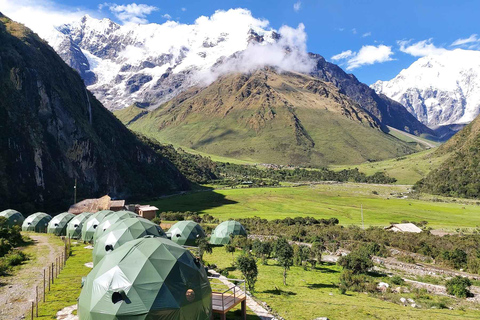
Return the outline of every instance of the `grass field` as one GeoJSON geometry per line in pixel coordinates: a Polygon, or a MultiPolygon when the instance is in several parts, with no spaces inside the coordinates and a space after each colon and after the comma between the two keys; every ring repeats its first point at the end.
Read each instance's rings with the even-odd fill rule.
{"type": "MultiPolygon", "coordinates": [[[[301,267],[292,267],[287,274],[287,287],[282,284],[282,268],[275,265],[273,260],[269,260],[269,265],[265,266],[258,263],[259,272],[255,295],[259,299],[265,302],[283,317],[288,320],[310,320],[319,317],[327,317],[331,319],[454,319],[458,318],[467,319],[480,319],[480,314],[479,310],[468,310],[464,311],[443,309],[416,309],[391,302],[381,300],[380,298],[362,293],[349,292],[345,295],[341,295],[337,288],[341,267],[334,265],[322,265],[313,270],[306,271],[301,267]]],[[[230,267],[232,261],[231,254],[225,252],[224,247],[214,249],[213,254],[207,254],[203,257],[207,262],[216,264],[222,268],[230,267]]],[[[393,296],[394,301],[399,301],[400,297],[412,298],[420,305],[427,307],[448,299],[430,295],[419,296],[411,293],[393,296]]],[[[235,278],[242,276],[238,271],[232,271],[228,277],[235,278]]],[[[464,302],[452,302],[459,307],[464,306],[464,302]]],[[[469,304],[470,308],[475,305],[469,304]]],[[[240,255],[237,250],[236,255],[240,255]]]]}
{"type": "Polygon", "coordinates": [[[397,179],[397,184],[405,184],[412,185],[419,180],[427,175],[431,170],[436,168],[444,161],[448,158],[449,154],[441,156],[436,156],[434,153],[436,149],[431,149],[403,157],[382,161],[365,163],[358,165],[347,165],[331,166],[330,168],[334,170],[357,168],[362,172],[369,175],[379,171],[387,173],[388,175],[397,179]]]}
{"type": "Polygon", "coordinates": [[[430,227],[452,230],[459,228],[473,228],[480,225],[480,207],[473,202],[460,203],[454,202],[448,203],[423,200],[403,199],[395,198],[408,190],[408,187],[346,183],[347,184],[321,184],[310,186],[275,188],[252,188],[216,190],[194,193],[162,199],[151,203],[156,206],[162,211],[194,211],[200,213],[207,213],[223,220],[234,218],[243,218],[256,216],[270,220],[280,218],[303,216],[312,216],[318,218],[326,218],[337,217],[342,225],[361,225],[361,205],[363,205],[365,225],[387,225],[391,222],[399,222],[403,220],[416,221],[427,220],[430,227]]]}

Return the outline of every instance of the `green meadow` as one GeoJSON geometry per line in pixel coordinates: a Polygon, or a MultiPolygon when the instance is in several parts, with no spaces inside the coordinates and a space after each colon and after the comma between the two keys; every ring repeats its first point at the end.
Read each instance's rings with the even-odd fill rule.
{"type": "Polygon", "coordinates": [[[412,221],[429,221],[428,227],[452,230],[459,228],[474,228],[480,225],[480,206],[474,201],[450,199],[446,200],[436,198],[417,200],[409,198],[403,198],[409,190],[409,186],[393,185],[380,185],[347,183],[343,184],[319,184],[294,187],[221,189],[192,193],[170,197],[151,202],[162,211],[193,211],[203,214],[207,213],[222,220],[227,220],[231,218],[246,218],[256,216],[270,220],[292,217],[312,216],[316,218],[327,218],[336,217],[342,225],[361,225],[361,209],[363,206],[364,221],[365,225],[384,226],[391,222],[412,221]]]}

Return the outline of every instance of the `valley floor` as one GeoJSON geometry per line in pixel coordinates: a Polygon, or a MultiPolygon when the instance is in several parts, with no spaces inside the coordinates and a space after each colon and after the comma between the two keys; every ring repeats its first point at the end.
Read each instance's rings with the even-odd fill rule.
{"type": "Polygon", "coordinates": [[[323,218],[337,218],[342,225],[361,225],[361,207],[363,207],[364,221],[365,225],[386,226],[393,222],[398,223],[404,220],[419,222],[428,221],[428,227],[453,231],[463,229],[472,230],[480,225],[480,203],[470,200],[423,196],[419,199],[412,198],[411,187],[403,185],[382,185],[347,183],[323,183],[317,184],[291,185],[287,187],[265,188],[250,188],[216,189],[180,195],[149,202],[164,211],[171,211],[207,213],[221,220],[236,218],[258,217],[270,220],[276,219],[312,216],[318,219],[323,218]]]}

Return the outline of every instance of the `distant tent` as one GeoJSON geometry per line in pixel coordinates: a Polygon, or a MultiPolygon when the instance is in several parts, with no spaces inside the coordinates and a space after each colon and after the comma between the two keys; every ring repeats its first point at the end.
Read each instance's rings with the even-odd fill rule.
{"type": "Polygon", "coordinates": [[[105,218],[107,216],[113,213],[113,211],[109,210],[102,210],[91,215],[84,223],[82,227],[82,234],[81,238],[83,241],[90,242],[94,239],[93,238],[95,231],[98,226],[105,218]]]}
{"type": "Polygon", "coordinates": [[[84,222],[93,214],[89,212],[84,212],[75,216],[73,219],[68,222],[66,231],[66,235],[68,238],[75,239],[80,239],[81,237],[82,229],[84,222]]]}
{"type": "Polygon", "coordinates": [[[68,222],[76,216],[72,214],[67,212],[64,212],[52,218],[52,219],[48,224],[47,233],[53,234],[58,236],[62,236],[66,235],[66,231],[68,222]]]}
{"type": "Polygon", "coordinates": [[[167,235],[171,240],[180,245],[195,246],[197,245],[197,240],[206,237],[205,231],[203,229],[199,224],[193,221],[180,221],[176,223],[168,230],[167,235]]]}
{"type": "Polygon", "coordinates": [[[22,225],[22,231],[32,231],[42,233],[46,233],[48,224],[49,222],[52,218],[51,216],[45,213],[41,212],[37,212],[27,217],[24,221],[22,225]]]}
{"type": "Polygon", "coordinates": [[[148,319],[181,320],[209,320],[212,312],[212,293],[208,277],[204,267],[188,250],[164,238],[143,238],[136,240],[130,241],[110,254],[108,258],[100,261],[86,277],[78,302],[78,314],[80,320],[100,320],[127,319],[144,320],[148,319]]]}
{"type": "Polygon", "coordinates": [[[95,244],[99,237],[111,226],[118,221],[123,220],[129,218],[135,218],[139,216],[135,213],[130,211],[119,211],[111,214],[106,217],[105,218],[98,226],[95,230],[95,232],[93,238],[93,243],[95,244]]]}
{"type": "Polygon", "coordinates": [[[0,213],[0,217],[3,217],[7,219],[8,226],[12,227],[16,225],[21,227],[25,219],[21,213],[15,210],[11,209],[8,209],[1,212],[0,213]]]}
{"type": "Polygon", "coordinates": [[[210,243],[216,245],[222,245],[230,243],[230,236],[247,236],[247,233],[244,227],[238,222],[233,220],[229,220],[221,223],[216,227],[211,236],[210,243]]]}
{"type": "Polygon", "coordinates": [[[144,218],[129,218],[118,221],[114,224],[101,236],[97,240],[96,244],[92,253],[94,266],[106,255],[109,254],[127,242],[147,236],[166,237],[166,236],[161,227],[144,218]]]}

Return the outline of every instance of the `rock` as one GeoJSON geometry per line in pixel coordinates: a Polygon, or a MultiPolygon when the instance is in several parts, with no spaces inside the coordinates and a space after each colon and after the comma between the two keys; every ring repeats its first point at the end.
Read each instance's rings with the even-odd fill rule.
{"type": "Polygon", "coordinates": [[[315,320],[329,320],[329,318],[325,317],[320,317],[318,318],[313,319],[315,320]]]}
{"type": "Polygon", "coordinates": [[[401,303],[405,304],[407,300],[403,297],[401,297],[400,300],[401,303]]]}
{"type": "Polygon", "coordinates": [[[416,308],[418,306],[414,303],[412,304],[411,305],[412,308],[416,308]]]}
{"type": "Polygon", "coordinates": [[[406,300],[410,303],[415,303],[415,301],[413,299],[409,298],[406,300]]]}

